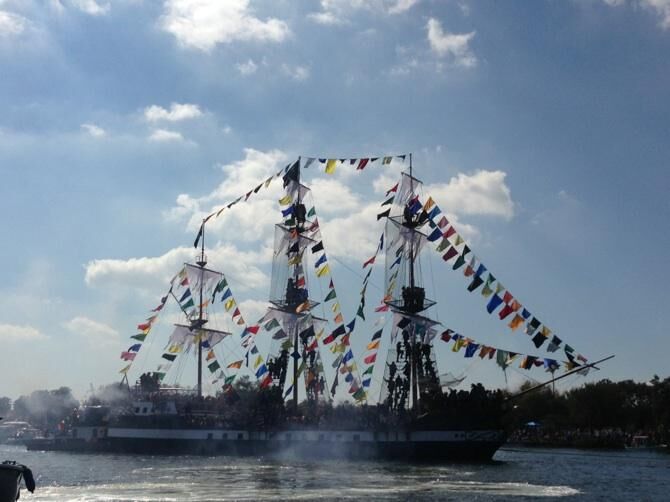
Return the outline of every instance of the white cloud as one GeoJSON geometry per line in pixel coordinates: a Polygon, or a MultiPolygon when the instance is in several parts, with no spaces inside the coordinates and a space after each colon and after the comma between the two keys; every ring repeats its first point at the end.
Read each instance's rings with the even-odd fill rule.
{"type": "Polygon", "coordinates": [[[25,18],[19,15],[0,10],[0,37],[5,36],[7,37],[21,34],[25,29],[28,24],[28,20],[25,18]]]}
{"type": "Polygon", "coordinates": [[[106,136],[106,131],[102,128],[94,124],[89,123],[85,123],[80,126],[82,130],[89,134],[91,136],[96,138],[100,138],[106,136]]]}
{"type": "Polygon", "coordinates": [[[167,130],[163,129],[156,129],[150,134],[149,139],[150,141],[159,142],[180,142],[185,140],[181,133],[174,131],[167,130]]]}
{"type": "Polygon", "coordinates": [[[514,204],[511,198],[511,191],[505,183],[506,173],[498,170],[494,171],[480,170],[471,175],[460,173],[450,179],[448,184],[433,184],[425,187],[425,193],[430,195],[436,200],[442,209],[455,214],[464,215],[479,215],[498,216],[510,220],[514,214],[514,204]]]}
{"type": "Polygon", "coordinates": [[[340,181],[328,178],[317,178],[312,181],[310,185],[319,209],[319,214],[356,213],[362,205],[359,196],[353,192],[349,187],[345,185],[340,181]]]}
{"type": "MultiPolygon", "coordinates": [[[[248,148],[245,152],[245,158],[220,167],[226,179],[210,193],[200,197],[193,197],[187,194],[180,194],[177,198],[177,205],[164,213],[165,218],[170,221],[188,220],[188,228],[194,230],[198,228],[202,219],[212,211],[234,200],[278,172],[287,161],[287,155],[278,149],[264,152],[248,148]]],[[[281,195],[281,181],[275,181],[267,188],[262,188],[257,194],[253,194],[253,204],[241,203],[223,211],[219,217],[209,221],[208,228],[219,229],[223,228],[236,229],[238,239],[254,240],[277,221],[277,200],[281,195]]]]}
{"type": "Polygon", "coordinates": [[[110,10],[110,4],[106,2],[99,2],[99,0],[70,0],[73,6],[85,13],[94,16],[98,16],[107,14],[110,10]]]}
{"type": "Polygon", "coordinates": [[[238,63],[236,66],[237,70],[243,75],[249,75],[253,74],[258,70],[258,66],[252,59],[248,59],[248,61],[243,63],[238,63]]]}
{"type": "Polygon", "coordinates": [[[430,18],[426,25],[428,41],[432,50],[440,57],[449,57],[456,66],[473,67],[477,65],[477,59],[470,49],[469,44],[477,32],[473,32],[462,34],[454,34],[444,31],[439,21],[434,18],[430,18]]]}
{"type": "Polygon", "coordinates": [[[0,324],[0,343],[9,342],[18,342],[44,340],[47,337],[34,327],[26,325],[22,326],[9,324],[0,324]]]}
{"type": "Polygon", "coordinates": [[[601,1],[610,7],[621,7],[628,4],[633,6],[642,8],[652,12],[660,18],[659,26],[660,25],[662,29],[670,29],[670,0],[603,0],[601,1]]]}
{"type": "Polygon", "coordinates": [[[150,106],[144,109],[144,115],[146,121],[153,122],[163,121],[174,122],[181,121],[201,117],[203,114],[198,105],[190,104],[171,103],[169,110],[157,105],[150,106]]]}
{"type": "Polygon", "coordinates": [[[112,345],[119,342],[119,333],[111,327],[103,323],[82,316],[78,316],[62,324],[67,330],[84,338],[92,345],[112,345]]]}
{"type": "MultiPolygon", "coordinates": [[[[155,297],[156,291],[168,291],[169,282],[181,268],[184,262],[193,262],[196,253],[192,247],[179,247],[170,250],[160,256],[123,259],[98,259],[88,262],[85,267],[85,282],[90,287],[113,287],[131,290],[139,289],[152,292],[155,297]]],[[[219,270],[235,281],[234,289],[242,291],[255,288],[267,287],[269,279],[260,269],[258,265],[267,261],[266,253],[262,252],[244,252],[231,245],[215,246],[208,251],[209,267],[219,270]]]]}
{"type": "Polygon", "coordinates": [[[397,14],[402,13],[408,10],[418,3],[419,0],[397,0],[397,2],[389,8],[388,12],[391,14],[397,14]]]}
{"type": "Polygon", "coordinates": [[[218,44],[230,43],[236,41],[282,42],[290,35],[290,29],[284,21],[275,18],[271,18],[264,21],[254,16],[249,6],[249,0],[166,0],[164,4],[165,12],[161,20],[162,28],[175,36],[182,45],[205,51],[209,51],[218,44]]]}
{"type": "Polygon", "coordinates": [[[640,5],[654,12],[661,18],[660,25],[663,29],[670,29],[670,0],[640,0],[640,5]]]}
{"type": "Polygon", "coordinates": [[[302,66],[298,65],[294,66],[290,66],[286,64],[282,64],[282,70],[284,74],[297,81],[303,81],[309,78],[310,74],[309,68],[302,66]]]}
{"type": "Polygon", "coordinates": [[[307,17],[318,24],[327,25],[335,25],[344,24],[344,20],[338,17],[334,12],[320,12],[310,13],[307,17]]]}

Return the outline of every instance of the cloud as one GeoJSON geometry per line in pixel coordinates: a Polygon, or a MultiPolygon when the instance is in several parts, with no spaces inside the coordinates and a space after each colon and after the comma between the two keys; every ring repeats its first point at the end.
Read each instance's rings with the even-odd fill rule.
{"type": "Polygon", "coordinates": [[[471,175],[460,173],[450,179],[447,184],[433,184],[426,186],[425,192],[433,197],[443,210],[460,215],[481,215],[502,217],[508,220],[514,216],[514,205],[509,187],[505,183],[506,173],[498,170],[494,171],[480,170],[471,175]]]}
{"type": "MultiPolygon", "coordinates": [[[[652,12],[660,18],[659,26],[660,25],[662,29],[670,29],[670,0],[628,0],[629,4],[642,6],[641,7],[652,12]]],[[[603,0],[604,3],[611,7],[618,7],[627,4],[626,0],[603,0]]]]}
{"type": "Polygon", "coordinates": [[[6,37],[19,35],[23,32],[29,23],[27,19],[19,15],[0,10],[0,37],[6,37]]]}
{"type": "Polygon", "coordinates": [[[477,65],[477,59],[470,49],[469,44],[477,32],[473,32],[462,34],[454,34],[444,31],[440,22],[434,18],[430,18],[426,24],[427,36],[432,51],[440,57],[448,57],[456,66],[473,67],[477,65]]]}
{"type": "Polygon", "coordinates": [[[389,8],[388,12],[391,14],[397,14],[402,13],[408,10],[418,3],[419,0],[397,0],[397,2],[389,8]]]}
{"type": "Polygon", "coordinates": [[[93,137],[98,138],[104,137],[106,135],[106,131],[100,127],[94,124],[86,123],[80,125],[81,129],[93,137]]]}
{"type": "Polygon", "coordinates": [[[264,21],[254,16],[249,6],[249,0],[167,0],[164,4],[164,14],[161,20],[161,25],[164,30],[175,36],[182,45],[208,52],[218,44],[224,44],[236,41],[281,42],[287,38],[291,33],[287,24],[283,21],[275,18],[271,18],[264,21]]]}
{"type": "Polygon", "coordinates": [[[78,316],[62,324],[69,331],[82,337],[92,345],[112,345],[119,342],[119,333],[114,329],[107,325],[82,316],[78,316]]]}
{"type": "Polygon", "coordinates": [[[0,324],[0,343],[9,342],[19,342],[45,340],[48,337],[35,328],[27,325],[22,326],[9,324],[0,324]]]}
{"type": "MultiPolygon", "coordinates": [[[[85,266],[85,283],[90,287],[113,287],[131,290],[139,289],[147,292],[168,291],[170,281],[181,269],[184,262],[193,262],[195,255],[193,247],[182,247],[174,248],[159,256],[122,259],[98,259],[88,262],[85,266]]],[[[219,245],[208,250],[209,266],[222,272],[236,282],[235,289],[240,291],[267,286],[269,279],[258,265],[267,262],[267,255],[263,252],[241,251],[232,245],[219,245]]]]}
{"type": "Polygon", "coordinates": [[[155,129],[150,135],[148,139],[154,142],[180,142],[185,140],[182,134],[178,132],[162,129],[155,129]]]}
{"type": "Polygon", "coordinates": [[[161,121],[176,122],[201,117],[203,114],[199,107],[193,104],[187,104],[171,103],[169,110],[157,105],[150,106],[144,109],[144,118],[149,122],[156,122],[161,121]]]}
{"type": "Polygon", "coordinates": [[[344,24],[344,20],[338,17],[335,13],[326,11],[324,12],[317,12],[308,14],[307,18],[319,24],[326,25],[337,25],[344,24]]]}
{"type": "MultiPolygon", "coordinates": [[[[188,194],[181,194],[177,197],[176,206],[163,213],[167,221],[180,221],[186,219],[188,228],[194,230],[198,228],[202,219],[214,210],[219,208],[246,194],[249,190],[277,173],[285,164],[288,158],[285,152],[276,150],[265,152],[247,148],[243,159],[220,167],[224,175],[224,180],[210,193],[200,197],[194,197],[188,194]]],[[[241,203],[223,211],[219,217],[209,221],[208,228],[218,229],[225,228],[239,231],[237,238],[248,239],[256,239],[260,232],[267,231],[277,220],[277,200],[281,195],[281,182],[274,181],[269,188],[262,188],[257,194],[253,194],[253,204],[241,203]]]]}
{"type": "Polygon", "coordinates": [[[245,76],[253,74],[258,70],[258,66],[251,58],[247,62],[235,64],[237,69],[241,74],[245,76]]]}
{"type": "Polygon", "coordinates": [[[290,66],[286,64],[282,64],[282,69],[283,73],[296,81],[303,81],[309,78],[310,74],[310,71],[308,67],[298,65],[294,66],[290,66]]]}
{"type": "MultiPolygon", "coordinates": [[[[106,2],[100,2],[96,0],[70,0],[71,4],[83,12],[90,15],[94,16],[98,16],[107,14],[110,10],[110,4],[106,2]]],[[[52,1],[52,5],[54,4],[52,1]]]]}

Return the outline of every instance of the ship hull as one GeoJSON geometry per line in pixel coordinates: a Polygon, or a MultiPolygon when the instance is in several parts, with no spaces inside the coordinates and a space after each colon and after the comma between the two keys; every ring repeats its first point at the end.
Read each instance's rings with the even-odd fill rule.
{"type": "Polygon", "coordinates": [[[501,431],[413,431],[391,432],[299,430],[264,432],[176,429],[110,428],[95,437],[80,438],[66,437],[44,440],[28,440],[25,445],[31,450],[59,450],[64,451],[126,453],[134,454],[268,456],[317,459],[377,459],[419,462],[488,462],[506,439],[501,431]]]}

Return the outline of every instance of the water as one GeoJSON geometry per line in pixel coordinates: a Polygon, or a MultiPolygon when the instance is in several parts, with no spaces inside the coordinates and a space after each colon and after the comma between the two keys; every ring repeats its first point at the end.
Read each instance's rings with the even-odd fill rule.
{"type": "Polygon", "coordinates": [[[0,446],[0,460],[13,459],[32,468],[39,486],[34,495],[22,490],[21,501],[190,501],[249,500],[452,500],[499,501],[514,498],[553,500],[658,501],[670,499],[670,455],[641,451],[606,452],[509,448],[497,452],[494,463],[483,465],[407,465],[391,462],[355,462],[333,461],[307,462],[289,459],[275,460],[229,457],[179,457],[127,455],[75,454],[59,452],[29,452],[21,447],[0,446]]]}

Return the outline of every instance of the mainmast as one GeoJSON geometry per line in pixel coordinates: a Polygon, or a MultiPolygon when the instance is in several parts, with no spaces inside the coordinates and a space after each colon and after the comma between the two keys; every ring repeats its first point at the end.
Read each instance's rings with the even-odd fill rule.
{"type": "MultiPolygon", "coordinates": [[[[293,409],[294,413],[297,414],[298,406],[298,358],[293,356],[293,395],[292,393],[293,409]]],[[[298,354],[299,332],[298,324],[296,321],[293,334],[294,338],[294,354],[298,354]]],[[[304,208],[301,202],[301,191],[298,187],[297,194],[297,200],[295,205],[296,209],[295,213],[300,212],[300,208],[304,208]]],[[[294,228],[299,235],[300,232],[299,228],[300,222],[298,214],[294,214],[295,227],[294,228]]],[[[294,284],[297,284],[299,273],[299,268],[296,266],[293,271],[293,278],[294,284]]],[[[300,167],[298,167],[296,175],[296,183],[300,186],[300,167]]],[[[301,213],[304,214],[304,209],[301,213]]]]}

